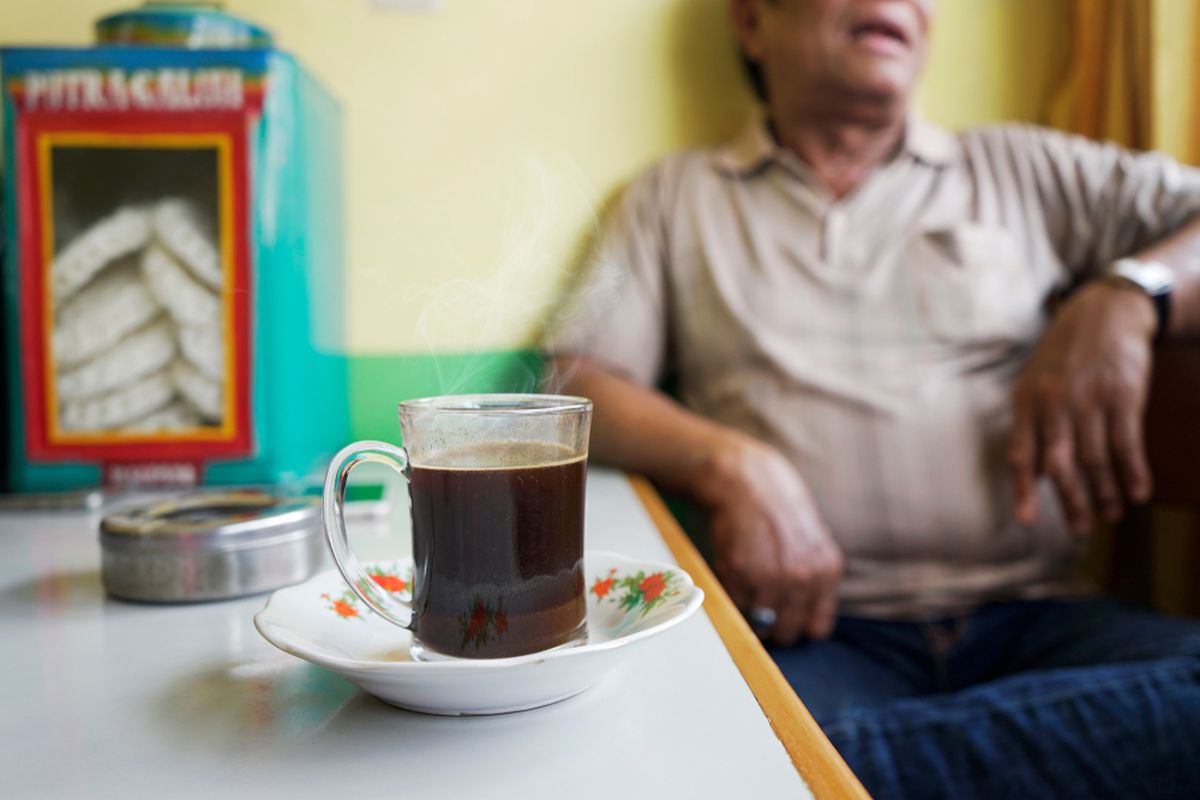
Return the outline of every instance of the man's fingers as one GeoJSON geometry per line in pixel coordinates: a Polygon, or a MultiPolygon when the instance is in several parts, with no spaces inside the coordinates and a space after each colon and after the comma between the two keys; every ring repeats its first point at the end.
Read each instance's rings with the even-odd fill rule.
{"type": "Polygon", "coordinates": [[[1071,427],[1065,414],[1052,410],[1042,416],[1042,452],[1043,460],[1042,471],[1051,478],[1062,501],[1069,525],[1078,534],[1086,533],[1091,528],[1091,514],[1088,496],[1075,462],[1075,450],[1071,427]]]}
{"type": "Polygon", "coordinates": [[[710,532],[715,549],[714,569],[723,587],[736,606],[744,612],[750,611],[755,601],[758,587],[762,582],[759,565],[763,560],[758,548],[766,529],[764,525],[728,514],[718,513],[713,516],[710,532]]]}
{"type": "Polygon", "coordinates": [[[1014,420],[1009,442],[1007,460],[1014,493],[1013,499],[1015,515],[1020,522],[1031,524],[1037,517],[1036,488],[1037,454],[1037,437],[1032,415],[1027,402],[1019,398],[1014,404],[1014,420]]]}
{"type": "Polygon", "coordinates": [[[1146,456],[1142,431],[1142,411],[1136,404],[1122,404],[1116,408],[1110,418],[1110,428],[1113,456],[1118,465],[1126,495],[1135,503],[1143,503],[1149,500],[1152,492],[1152,480],[1146,456]]]}
{"type": "Polygon", "coordinates": [[[836,621],[837,605],[837,587],[841,572],[840,558],[836,564],[830,564],[820,573],[814,592],[814,600],[806,631],[809,638],[820,639],[827,638],[832,632],[836,621]]]}
{"type": "Polygon", "coordinates": [[[1121,497],[1113,469],[1108,442],[1107,425],[1102,414],[1097,411],[1081,413],[1076,419],[1076,436],[1079,462],[1082,466],[1092,489],[1093,495],[1106,521],[1115,522],[1120,518],[1122,511],[1121,497]]]}
{"type": "Polygon", "coordinates": [[[780,577],[780,584],[771,603],[777,614],[777,621],[771,633],[771,638],[779,644],[788,645],[795,643],[804,633],[813,609],[814,597],[814,575],[809,566],[801,563],[791,563],[786,566],[780,577]]]}

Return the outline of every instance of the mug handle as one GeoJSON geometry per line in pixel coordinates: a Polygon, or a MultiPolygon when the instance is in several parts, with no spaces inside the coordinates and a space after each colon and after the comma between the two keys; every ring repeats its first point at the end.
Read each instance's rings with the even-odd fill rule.
{"type": "Polygon", "coordinates": [[[390,622],[403,628],[412,629],[413,613],[411,603],[400,599],[383,590],[368,574],[350,548],[344,517],[345,493],[349,475],[354,468],[365,462],[385,464],[400,473],[408,481],[409,459],[406,450],[385,442],[368,440],[353,443],[345,447],[335,455],[326,473],[323,491],[323,516],[325,532],[335,563],[354,593],[371,609],[390,622]]]}

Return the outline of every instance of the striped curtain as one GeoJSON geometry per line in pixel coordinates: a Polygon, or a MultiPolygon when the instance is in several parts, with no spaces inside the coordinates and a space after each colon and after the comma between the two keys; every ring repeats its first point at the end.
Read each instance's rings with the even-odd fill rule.
{"type": "Polygon", "coordinates": [[[1091,138],[1109,140],[1138,149],[1151,149],[1154,141],[1154,104],[1153,23],[1155,0],[1073,0],[1070,10],[1070,56],[1066,76],[1050,104],[1049,121],[1053,126],[1085,135],[1091,138]]]}
{"type": "Polygon", "coordinates": [[[1068,67],[1049,104],[1047,119],[1053,126],[1138,149],[1161,149],[1188,163],[1200,163],[1200,0],[1068,0],[1068,67]]]}

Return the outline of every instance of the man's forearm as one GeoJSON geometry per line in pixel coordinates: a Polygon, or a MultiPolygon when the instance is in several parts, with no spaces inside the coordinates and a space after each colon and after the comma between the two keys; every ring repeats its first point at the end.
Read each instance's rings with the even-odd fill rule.
{"type": "Polygon", "coordinates": [[[702,502],[710,501],[718,487],[724,456],[732,452],[745,435],[689,411],[661,392],[635,384],[584,359],[560,358],[554,364],[556,374],[563,377],[554,390],[590,398],[594,404],[591,457],[608,464],[643,473],[659,484],[702,502]]]}

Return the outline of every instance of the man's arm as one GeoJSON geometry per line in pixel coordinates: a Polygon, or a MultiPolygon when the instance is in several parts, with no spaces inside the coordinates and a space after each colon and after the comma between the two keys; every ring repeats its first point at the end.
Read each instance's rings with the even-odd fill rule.
{"type": "MultiPolygon", "coordinates": [[[[1142,438],[1142,423],[1148,393],[1156,319],[1152,301],[1136,287],[1096,280],[1081,289],[1062,306],[1023,373],[1014,396],[1014,424],[1009,453],[1017,517],[1031,523],[1037,514],[1035,479],[1039,472],[1051,477],[1062,499],[1069,523],[1076,532],[1085,533],[1092,525],[1091,499],[1095,501],[1106,521],[1116,521],[1123,513],[1124,501],[1145,502],[1151,495],[1151,479],[1142,438]]],[[[1167,338],[1200,337],[1200,217],[1195,217],[1178,231],[1134,255],[1139,259],[1157,261],[1173,269],[1175,278],[1167,338]]]]}
{"type": "Polygon", "coordinates": [[[660,392],[635,384],[584,359],[560,357],[554,363],[554,374],[566,377],[560,390],[591,398],[594,404],[591,456],[606,463],[643,473],[661,485],[684,494],[712,511],[712,537],[717,560],[713,567],[740,608],[768,607],[778,614],[772,637],[787,644],[804,635],[821,638],[831,633],[837,609],[836,587],[842,568],[842,557],[821,520],[808,490],[790,463],[772,448],[753,438],[693,413],[660,392]]]}
{"type": "Polygon", "coordinates": [[[565,377],[561,390],[570,394],[589,397],[594,403],[592,438],[589,455],[607,464],[640,472],[659,485],[706,505],[713,503],[719,457],[729,449],[739,434],[681,406],[662,392],[641,386],[600,367],[585,357],[575,358],[559,357],[554,363],[554,373],[565,377]]]}

